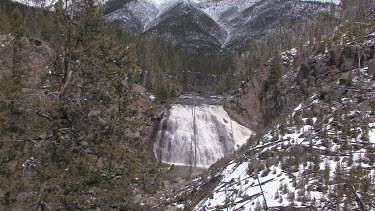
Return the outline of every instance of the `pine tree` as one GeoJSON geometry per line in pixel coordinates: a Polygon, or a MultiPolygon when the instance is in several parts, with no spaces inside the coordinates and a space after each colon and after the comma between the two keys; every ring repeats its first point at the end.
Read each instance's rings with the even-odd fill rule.
{"type": "Polygon", "coordinates": [[[22,38],[24,34],[23,19],[23,15],[17,6],[12,12],[11,15],[11,25],[12,33],[14,34],[13,49],[13,58],[12,63],[13,61],[12,73],[13,79],[16,84],[20,84],[22,79],[22,75],[23,69],[22,65],[24,56],[22,54],[22,50],[25,46],[22,40],[22,38]]]}

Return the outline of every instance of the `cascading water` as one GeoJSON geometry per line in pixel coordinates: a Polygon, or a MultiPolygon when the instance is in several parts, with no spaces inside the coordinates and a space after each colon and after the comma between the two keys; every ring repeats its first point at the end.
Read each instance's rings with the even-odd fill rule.
{"type": "Polygon", "coordinates": [[[230,119],[229,115],[219,103],[220,98],[212,97],[203,98],[203,97],[185,95],[180,97],[178,101],[169,109],[163,115],[156,137],[154,144],[154,152],[158,161],[169,164],[174,164],[180,166],[194,166],[207,168],[221,158],[232,153],[240,146],[245,143],[252,133],[251,130],[230,119]]]}

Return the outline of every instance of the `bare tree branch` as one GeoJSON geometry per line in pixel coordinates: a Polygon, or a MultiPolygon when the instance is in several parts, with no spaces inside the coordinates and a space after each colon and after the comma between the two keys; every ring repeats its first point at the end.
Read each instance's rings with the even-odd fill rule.
{"type": "Polygon", "coordinates": [[[48,113],[44,112],[31,109],[28,109],[18,108],[18,110],[26,112],[31,112],[37,114],[39,116],[46,118],[51,121],[53,121],[53,119],[48,113]]]}
{"type": "Polygon", "coordinates": [[[52,135],[45,137],[42,135],[36,138],[26,139],[0,139],[0,143],[7,142],[30,142],[28,141],[36,143],[38,141],[45,141],[53,136],[54,135],[52,135]]]}

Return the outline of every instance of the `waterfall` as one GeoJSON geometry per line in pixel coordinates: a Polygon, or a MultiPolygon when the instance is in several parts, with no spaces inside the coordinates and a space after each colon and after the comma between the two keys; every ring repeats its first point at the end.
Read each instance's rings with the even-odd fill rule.
{"type": "Polygon", "coordinates": [[[219,159],[232,153],[248,140],[252,132],[251,130],[230,119],[228,113],[224,110],[223,106],[218,103],[219,99],[212,97],[208,98],[188,96],[180,96],[178,101],[169,109],[165,112],[161,120],[154,144],[154,152],[157,159],[164,163],[182,166],[194,166],[207,168],[219,159]]]}

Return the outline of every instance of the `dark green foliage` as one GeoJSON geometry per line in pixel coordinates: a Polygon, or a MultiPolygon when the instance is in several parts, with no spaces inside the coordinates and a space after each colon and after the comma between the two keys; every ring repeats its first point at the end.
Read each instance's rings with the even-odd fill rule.
{"type": "Polygon", "coordinates": [[[50,21],[52,18],[51,13],[46,10],[37,9],[37,8],[28,7],[24,5],[7,0],[0,0],[0,31],[7,32],[14,32],[14,30],[21,30],[22,34],[33,37],[38,37],[47,41],[51,38],[52,26],[52,22],[50,21]],[[22,28],[13,28],[12,24],[22,24],[22,28]],[[15,17],[15,10],[18,10],[17,15],[17,20],[11,20],[11,16],[15,17]]]}
{"type": "Polygon", "coordinates": [[[275,87],[277,83],[280,79],[283,73],[282,66],[282,61],[280,56],[277,56],[273,58],[268,80],[264,83],[263,91],[266,92],[267,92],[270,87],[275,87]]]}
{"type": "MultiPolygon", "coordinates": [[[[55,210],[89,210],[96,207],[104,209],[122,208],[132,209],[135,188],[143,193],[152,193],[158,189],[158,169],[151,161],[146,141],[134,138],[133,134],[148,121],[147,117],[133,118],[139,111],[129,109],[134,99],[132,91],[136,59],[134,45],[128,42],[123,42],[113,29],[103,21],[103,12],[88,2],[80,5],[80,13],[72,19],[66,17],[58,3],[54,13],[48,14],[49,22],[46,26],[56,26],[44,29],[50,39],[50,52],[42,57],[49,69],[43,66],[43,70],[28,69],[33,61],[26,59],[35,52],[35,46],[28,41],[27,20],[34,11],[22,6],[15,8],[12,16],[5,14],[11,21],[14,38],[11,48],[13,52],[9,55],[1,54],[2,59],[10,57],[11,66],[8,72],[1,73],[0,82],[0,164],[0,191],[5,193],[5,201],[0,207],[5,210],[20,210],[37,209],[36,201],[41,200],[55,210]],[[37,195],[42,186],[43,191],[39,200],[37,195]],[[34,165],[24,164],[32,158],[34,165]],[[32,82],[34,77],[38,78],[37,82],[32,82]],[[35,72],[32,78],[29,72],[35,72]]],[[[8,9],[13,8],[13,4],[4,4],[1,0],[0,7],[8,9]]]]}
{"type": "Polygon", "coordinates": [[[15,39],[21,39],[24,34],[24,19],[23,15],[18,7],[17,7],[15,8],[14,8],[11,14],[11,29],[15,36],[15,39]]]}

